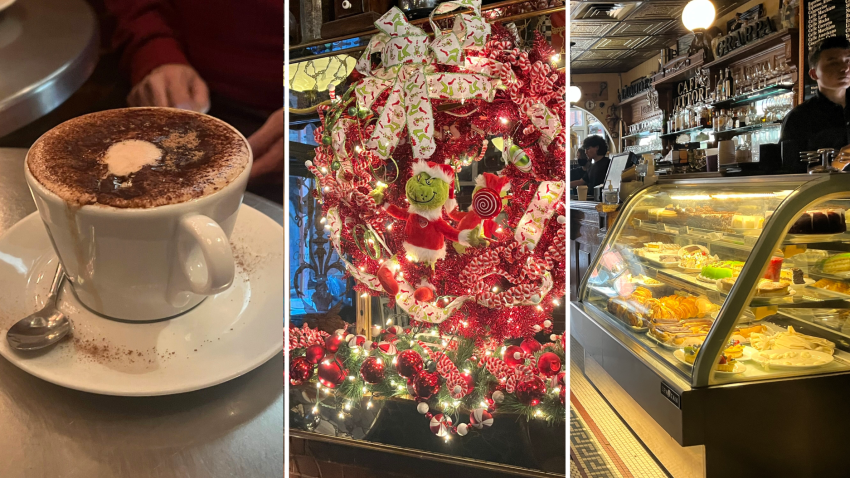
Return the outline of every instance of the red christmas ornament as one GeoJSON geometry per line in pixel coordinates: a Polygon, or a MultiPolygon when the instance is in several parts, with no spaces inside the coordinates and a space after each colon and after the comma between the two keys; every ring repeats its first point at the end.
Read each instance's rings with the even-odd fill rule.
{"type": "Polygon", "coordinates": [[[323,360],[318,366],[318,372],[319,382],[323,385],[329,388],[334,388],[344,381],[346,372],[338,360],[323,360]]]}
{"type": "Polygon", "coordinates": [[[430,429],[436,436],[441,437],[448,435],[450,430],[452,426],[452,421],[450,417],[446,415],[440,414],[436,414],[431,417],[430,425],[430,429]]]}
{"type": "Polygon", "coordinates": [[[559,357],[555,353],[547,352],[540,356],[537,363],[540,373],[547,377],[551,377],[557,374],[561,369],[561,362],[559,357]]]}
{"type": "Polygon", "coordinates": [[[396,365],[396,370],[401,376],[409,379],[418,374],[424,367],[423,359],[419,353],[413,350],[405,350],[398,355],[396,365]]]}
{"type": "Polygon", "coordinates": [[[304,357],[296,357],[291,360],[289,373],[290,377],[290,384],[296,386],[301,384],[311,378],[313,374],[313,365],[304,357]]]}
{"type": "Polygon", "coordinates": [[[513,367],[524,364],[525,360],[524,355],[525,353],[521,347],[517,346],[508,346],[505,350],[503,357],[504,362],[513,367]]]}
{"type": "Polygon", "coordinates": [[[329,335],[325,340],[325,348],[329,354],[335,354],[339,348],[340,344],[345,340],[341,335],[329,335]]]}
{"type": "Polygon", "coordinates": [[[493,423],[493,419],[492,414],[488,411],[482,408],[478,408],[473,410],[470,414],[470,425],[478,429],[491,426],[493,423]]]}
{"type": "Polygon", "coordinates": [[[486,401],[492,405],[495,402],[494,397],[495,392],[499,391],[503,399],[506,390],[506,386],[504,382],[491,381],[488,385],[488,390],[486,394],[486,401]]]}
{"type": "Polygon", "coordinates": [[[324,346],[319,344],[315,344],[307,347],[305,356],[308,361],[312,364],[318,364],[324,357],[326,352],[324,346]]]}
{"type": "Polygon", "coordinates": [[[431,373],[426,371],[421,371],[412,379],[412,387],[416,401],[422,401],[427,400],[437,393],[440,389],[439,378],[439,374],[435,372],[431,373]]]}
{"type": "Polygon", "coordinates": [[[525,405],[536,406],[545,393],[545,385],[542,379],[536,376],[521,382],[516,385],[515,392],[518,400],[525,405]]]}
{"type": "Polygon", "coordinates": [[[542,349],[542,345],[539,342],[532,338],[526,338],[520,345],[523,351],[528,354],[533,354],[542,349]]]}
{"type": "Polygon", "coordinates": [[[360,374],[364,381],[371,384],[376,384],[382,382],[384,379],[385,369],[383,361],[378,357],[368,357],[362,364],[360,370],[360,374]]]}

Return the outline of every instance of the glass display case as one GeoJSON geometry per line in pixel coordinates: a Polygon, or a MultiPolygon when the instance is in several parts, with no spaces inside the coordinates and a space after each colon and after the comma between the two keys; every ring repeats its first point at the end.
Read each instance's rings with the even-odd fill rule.
{"type": "MultiPolygon", "coordinates": [[[[850,208],[850,176],[843,173],[663,181],[635,193],[622,206],[619,217],[589,267],[571,311],[571,332],[591,357],[681,445],[706,445],[707,470],[728,466],[728,458],[720,457],[722,434],[715,429],[730,420],[709,403],[721,396],[729,400],[727,412],[759,404],[759,413],[801,413],[787,404],[806,399],[828,401],[820,393],[813,397],[814,390],[828,382],[838,397],[847,391],[850,375],[850,238],[845,221],[845,211],[850,208]],[[788,399],[785,408],[773,402],[763,403],[766,389],[774,399],[788,399]]],[[[760,425],[760,435],[773,427],[780,434],[798,417],[760,425]]],[[[821,419],[848,424],[850,414],[829,411],[821,419]]],[[[830,446],[822,446],[814,455],[829,454],[830,446]]],[[[771,465],[786,466],[779,457],[771,465]]],[[[783,450],[779,445],[770,454],[783,450]]]]}

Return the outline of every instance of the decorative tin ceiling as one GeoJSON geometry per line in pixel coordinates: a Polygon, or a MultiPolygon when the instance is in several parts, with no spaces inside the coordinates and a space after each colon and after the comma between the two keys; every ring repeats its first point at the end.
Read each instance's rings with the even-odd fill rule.
{"type": "MultiPolygon", "coordinates": [[[[570,52],[571,73],[579,73],[626,72],[653,58],[659,58],[661,48],[675,44],[678,38],[690,32],[681,23],[681,14],[689,0],[636,1],[632,0],[621,0],[616,2],[570,1],[570,41],[575,43],[570,52]]],[[[712,0],[719,17],[734,10],[744,4],[747,0],[712,0]]]]}

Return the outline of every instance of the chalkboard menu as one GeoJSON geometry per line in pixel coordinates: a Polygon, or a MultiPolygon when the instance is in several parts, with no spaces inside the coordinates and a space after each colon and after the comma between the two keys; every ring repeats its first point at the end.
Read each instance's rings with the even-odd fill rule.
{"type": "Polygon", "coordinates": [[[850,18],[850,0],[805,0],[803,11],[804,39],[804,55],[800,67],[803,72],[804,82],[804,96],[806,100],[811,97],[817,92],[817,83],[808,76],[808,50],[820,41],[830,37],[843,35],[850,37],[848,16],[850,18]]]}

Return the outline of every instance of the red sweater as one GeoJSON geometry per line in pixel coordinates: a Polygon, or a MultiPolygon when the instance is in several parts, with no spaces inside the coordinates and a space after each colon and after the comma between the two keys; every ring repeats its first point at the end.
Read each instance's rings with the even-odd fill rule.
{"type": "Polygon", "coordinates": [[[121,64],[134,86],[156,67],[168,63],[189,64],[196,69],[211,91],[251,107],[271,111],[279,109],[283,104],[283,85],[282,80],[284,36],[283,25],[283,2],[279,0],[105,0],[105,4],[117,21],[113,45],[123,49],[121,64]]]}

